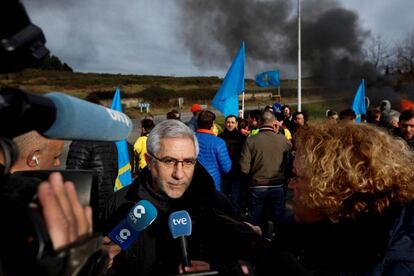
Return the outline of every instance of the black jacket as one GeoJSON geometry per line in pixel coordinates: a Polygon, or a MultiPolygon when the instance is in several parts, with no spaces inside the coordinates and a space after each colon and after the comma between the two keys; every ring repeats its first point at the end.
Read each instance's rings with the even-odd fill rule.
{"type": "Polygon", "coordinates": [[[212,179],[204,168],[198,164],[196,168],[191,185],[180,199],[170,199],[162,194],[155,194],[149,186],[151,179],[149,172],[145,173],[140,182],[136,181],[131,185],[120,190],[108,201],[106,216],[107,220],[106,227],[107,232],[114,228],[119,221],[125,218],[127,214],[134,204],[141,199],[145,199],[154,204],[158,211],[158,215],[154,222],[141,233],[137,241],[127,250],[119,254],[115,259],[112,273],[119,275],[163,275],[174,274],[178,272],[178,267],[182,260],[179,241],[173,239],[168,228],[168,217],[173,211],[184,210],[189,212],[192,222],[192,234],[188,237],[189,255],[191,260],[202,260],[210,263],[212,269],[221,271],[223,275],[232,275],[232,270],[237,270],[238,260],[251,253],[255,255],[251,246],[262,240],[248,227],[235,219],[234,212],[227,198],[220,193],[216,191],[212,179]]]}
{"type": "Polygon", "coordinates": [[[310,224],[298,224],[293,222],[282,227],[272,243],[272,249],[265,256],[258,268],[259,275],[341,275],[345,276],[350,275],[378,276],[383,275],[395,276],[414,275],[414,208],[413,205],[389,207],[383,215],[367,215],[357,220],[351,220],[338,223],[332,223],[327,221],[310,224]]]}
{"type": "Polygon", "coordinates": [[[114,142],[84,141],[73,141],[70,146],[67,158],[66,165],[66,169],[82,169],[94,171],[94,179],[91,194],[91,206],[93,209],[93,215],[94,231],[102,231],[102,225],[101,223],[105,209],[106,200],[114,193],[114,187],[118,172],[118,159],[116,146],[114,142]]]}
{"type": "Polygon", "coordinates": [[[396,136],[402,138],[408,145],[413,151],[414,149],[414,138],[410,140],[405,140],[405,139],[399,128],[395,128],[392,133],[396,136]]]}
{"type": "Polygon", "coordinates": [[[245,141],[247,137],[238,132],[237,129],[230,131],[226,129],[224,129],[224,131],[220,134],[218,136],[223,139],[226,143],[227,149],[232,162],[232,168],[228,175],[226,176],[230,177],[240,177],[241,172],[239,163],[241,151],[245,141]]]}

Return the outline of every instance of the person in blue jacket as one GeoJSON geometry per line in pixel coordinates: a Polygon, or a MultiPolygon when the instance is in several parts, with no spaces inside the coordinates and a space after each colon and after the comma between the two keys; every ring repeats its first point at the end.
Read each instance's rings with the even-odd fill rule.
{"type": "Polygon", "coordinates": [[[198,116],[198,128],[196,132],[196,137],[197,137],[200,149],[198,160],[205,168],[214,180],[217,191],[221,191],[221,176],[228,173],[231,170],[232,164],[225,141],[214,134],[213,129],[214,121],[216,117],[212,111],[204,110],[198,116]]]}

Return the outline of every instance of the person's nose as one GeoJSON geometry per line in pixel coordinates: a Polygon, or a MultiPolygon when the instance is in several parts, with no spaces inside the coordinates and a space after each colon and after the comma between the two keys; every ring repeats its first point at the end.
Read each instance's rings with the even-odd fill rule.
{"type": "Polygon", "coordinates": [[[176,179],[181,179],[183,178],[185,174],[184,173],[183,163],[179,162],[181,163],[177,163],[174,167],[173,172],[173,177],[176,179]]]}

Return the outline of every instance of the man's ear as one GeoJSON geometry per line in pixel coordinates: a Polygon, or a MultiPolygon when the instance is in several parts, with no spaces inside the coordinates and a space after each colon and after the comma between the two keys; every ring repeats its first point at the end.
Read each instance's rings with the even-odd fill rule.
{"type": "Polygon", "coordinates": [[[26,163],[28,167],[33,168],[39,167],[39,150],[35,150],[30,152],[26,159],[26,163]]]}

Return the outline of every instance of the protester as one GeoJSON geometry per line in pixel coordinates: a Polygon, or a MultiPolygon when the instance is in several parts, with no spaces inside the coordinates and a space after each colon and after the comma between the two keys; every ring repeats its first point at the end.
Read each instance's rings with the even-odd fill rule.
{"type": "MultiPolygon", "coordinates": [[[[153,121],[149,119],[143,119],[141,122],[141,136],[137,138],[136,142],[134,144],[134,152],[138,157],[139,163],[138,170],[141,172],[147,165],[145,158],[145,153],[146,155],[147,150],[146,146],[147,138],[150,132],[154,127],[155,126],[154,121],[153,121]]],[[[139,172],[138,177],[140,174],[139,172]]]]}
{"type": "Polygon", "coordinates": [[[336,123],[339,117],[337,112],[333,110],[328,109],[326,112],[326,117],[328,121],[336,123]]]}
{"type": "MultiPolygon", "coordinates": [[[[43,170],[56,168],[61,165],[60,159],[62,152],[64,142],[61,140],[48,139],[42,136],[37,131],[31,131],[29,132],[13,138],[13,140],[19,152],[19,156],[13,165],[10,170],[12,172],[30,170],[43,170]]],[[[0,163],[4,163],[1,160],[0,158],[0,163]]]]}
{"type": "Polygon", "coordinates": [[[366,119],[367,123],[369,123],[378,126],[380,121],[381,114],[381,110],[380,112],[379,108],[372,108],[367,111],[367,115],[366,119]]]}
{"type": "Polygon", "coordinates": [[[213,122],[212,133],[216,136],[217,136],[221,133],[222,133],[223,130],[217,123],[213,122]]]}
{"type": "Polygon", "coordinates": [[[242,199],[241,190],[241,174],[239,162],[241,150],[246,139],[246,136],[240,133],[237,129],[237,119],[235,115],[230,115],[225,118],[225,128],[223,132],[218,136],[225,141],[227,148],[228,152],[232,162],[232,166],[230,172],[222,178],[223,182],[223,192],[229,196],[237,213],[240,213],[242,209],[241,204],[241,197],[242,199]]]}
{"type": "Polygon", "coordinates": [[[172,119],[181,120],[181,114],[176,110],[174,109],[170,111],[166,114],[166,119],[172,119]]]}
{"type": "Polygon", "coordinates": [[[386,112],[391,110],[391,102],[388,100],[383,100],[380,102],[380,106],[379,108],[381,112],[387,111],[386,112]]]}
{"type": "MultiPolygon", "coordinates": [[[[259,238],[251,229],[244,224],[239,223],[233,216],[234,212],[227,198],[215,190],[213,180],[202,166],[196,162],[198,153],[198,143],[194,133],[182,122],[175,120],[166,120],[156,125],[148,136],[146,157],[148,166],[145,176],[119,191],[108,201],[107,210],[107,227],[108,233],[121,220],[125,218],[133,205],[141,199],[149,200],[158,209],[158,215],[155,221],[140,233],[138,240],[124,252],[119,253],[114,260],[112,272],[117,275],[166,275],[178,273],[182,258],[179,243],[173,239],[168,229],[168,217],[170,213],[180,210],[187,210],[192,220],[192,234],[188,238],[188,250],[192,266],[184,268],[186,272],[202,270],[218,270],[223,275],[233,275],[231,270],[238,264],[237,259],[248,253],[255,257],[255,253],[250,247],[246,250],[246,245],[259,238]]],[[[119,245],[107,244],[112,255],[120,251],[119,245]]]]}
{"type": "Polygon", "coordinates": [[[303,112],[297,111],[292,114],[291,128],[289,129],[292,135],[294,135],[294,134],[297,130],[305,125],[306,125],[306,120],[305,115],[303,112]]]}
{"type": "Polygon", "coordinates": [[[283,107],[282,105],[283,122],[283,126],[286,128],[290,130],[292,127],[292,108],[288,105],[284,105],[283,107]]]}
{"type": "Polygon", "coordinates": [[[283,114],[281,113],[276,113],[275,116],[276,119],[275,124],[275,130],[279,133],[283,135],[290,141],[292,140],[292,135],[290,131],[287,127],[284,126],[283,119],[283,114]]]}
{"type": "Polygon", "coordinates": [[[237,117],[237,126],[238,132],[244,136],[248,137],[250,133],[249,128],[249,124],[248,120],[244,119],[239,117],[238,119],[237,117]]]}
{"type": "Polygon", "coordinates": [[[262,264],[258,266],[259,275],[411,275],[414,270],[414,230],[413,226],[414,216],[413,200],[414,196],[414,153],[401,141],[373,126],[366,124],[320,124],[303,128],[297,132],[295,137],[297,149],[294,164],[295,177],[288,183],[293,192],[293,215],[290,222],[279,230],[272,244],[272,249],[264,255],[262,264]]]}
{"type": "Polygon", "coordinates": [[[402,112],[399,118],[399,127],[395,129],[394,130],[394,134],[399,137],[403,138],[410,147],[412,149],[414,149],[414,110],[407,110],[402,112]]]}
{"type": "Polygon", "coordinates": [[[203,108],[198,104],[193,104],[190,110],[193,115],[189,122],[188,121],[188,126],[189,126],[191,130],[196,131],[198,127],[197,122],[198,116],[201,111],[203,111],[203,108]]]}
{"type": "Polygon", "coordinates": [[[248,207],[252,225],[260,225],[262,230],[266,229],[267,221],[265,221],[265,213],[269,212],[271,220],[276,223],[283,219],[285,212],[285,199],[284,186],[286,182],[284,175],[284,157],[291,148],[291,144],[287,140],[284,135],[278,134],[275,130],[275,118],[272,112],[264,112],[262,116],[261,126],[258,134],[253,136],[248,137],[243,147],[240,158],[240,164],[242,173],[246,176],[249,188],[248,195],[248,207]]]}
{"type": "Polygon", "coordinates": [[[272,105],[266,105],[263,110],[262,112],[272,112],[273,114],[273,110],[274,110],[272,105]]]}
{"type": "Polygon", "coordinates": [[[384,113],[382,119],[382,124],[386,125],[388,129],[392,132],[396,129],[399,128],[399,122],[400,112],[399,112],[395,110],[391,110],[387,113],[384,113]]]}
{"type": "Polygon", "coordinates": [[[248,119],[249,125],[250,135],[256,135],[259,131],[259,125],[261,118],[261,114],[262,114],[260,110],[251,110],[248,115],[248,119]]]}
{"type": "Polygon", "coordinates": [[[356,115],[354,110],[350,109],[343,109],[345,110],[341,110],[339,114],[339,121],[342,123],[355,123],[356,119],[356,115]]]}
{"type": "Polygon", "coordinates": [[[392,131],[393,129],[398,123],[393,125],[392,123],[393,119],[394,117],[394,119],[400,115],[398,114],[397,116],[396,113],[397,111],[391,108],[391,102],[388,100],[382,100],[380,104],[380,108],[381,114],[379,125],[380,126],[392,131]]]}
{"type": "MultiPolygon", "coordinates": [[[[102,221],[104,213],[106,201],[114,192],[115,181],[118,175],[118,155],[116,146],[114,142],[93,141],[73,140],[69,147],[66,163],[66,169],[85,170],[92,170],[94,174],[94,181],[92,187],[90,203],[94,211],[93,216],[95,231],[102,231],[102,221]]],[[[96,95],[91,94],[86,97],[87,101],[97,104],[102,104],[96,95]]]]}
{"type": "Polygon", "coordinates": [[[225,141],[215,135],[212,131],[213,124],[216,117],[214,113],[210,111],[206,110],[200,113],[198,117],[198,128],[196,134],[197,138],[200,148],[200,152],[198,156],[198,161],[203,165],[214,180],[215,185],[217,190],[220,191],[222,190],[221,183],[221,176],[228,173],[230,171],[232,164],[229,154],[227,150],[225,141]]]}

